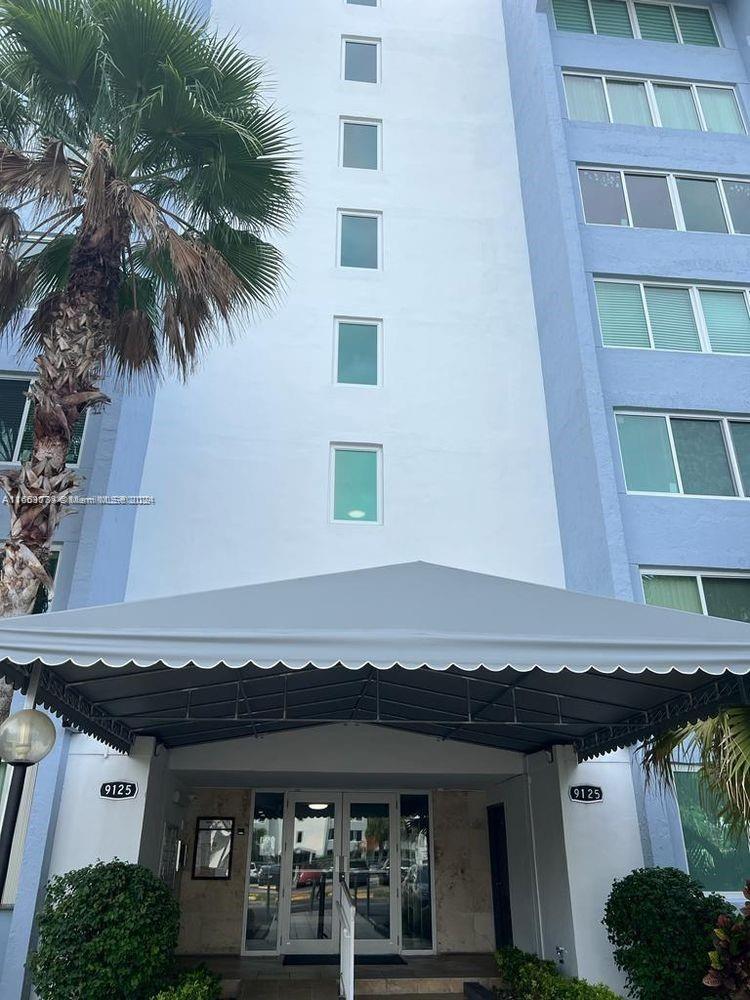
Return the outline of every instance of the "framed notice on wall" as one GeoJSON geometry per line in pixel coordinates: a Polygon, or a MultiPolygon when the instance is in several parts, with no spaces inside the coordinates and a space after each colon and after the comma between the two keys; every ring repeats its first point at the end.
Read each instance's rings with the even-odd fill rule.
{"type": "Polygon", "coordinates": [[[231,876],[234,830],[234,818],[220,817],[199,817],[196,824],[196,830],[192,878],[196,879],[217,880],[229,880],[231,876]]]}

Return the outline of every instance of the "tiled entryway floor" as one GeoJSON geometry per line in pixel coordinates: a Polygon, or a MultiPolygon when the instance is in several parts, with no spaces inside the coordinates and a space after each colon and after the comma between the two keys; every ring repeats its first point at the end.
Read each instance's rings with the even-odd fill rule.
{"type": "MultiPolygon", "coordinates": [[[[448,954],[450,955],[407,957],[403,965],[359,965],[355,967],[356,994],[360,996],[381,996],[398,995],[401,1000],[417,997],[421,1000],[454,999],[462,994],[465,980],[478,981],[489,986],[498,984],[496,965],[492,954],[448,954]]],[[[283,965],[281,958],[258,958],[223,956],[186,956],[182,961],[191,965],[204,963],[222,978],[240,1000],[337,1000],[338,965],[283,965]]]]}

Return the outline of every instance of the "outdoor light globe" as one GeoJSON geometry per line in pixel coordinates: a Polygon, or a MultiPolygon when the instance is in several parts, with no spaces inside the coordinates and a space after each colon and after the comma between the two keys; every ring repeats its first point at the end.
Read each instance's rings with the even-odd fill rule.
{"type": "Polygon", "coordinates": [[[0,759],[12,765],[30,765],[38,763],[53,749],[56,736],[55,726],[49,716],[35,709],[26,709],[9,716],[0,726],[0,759]]]}

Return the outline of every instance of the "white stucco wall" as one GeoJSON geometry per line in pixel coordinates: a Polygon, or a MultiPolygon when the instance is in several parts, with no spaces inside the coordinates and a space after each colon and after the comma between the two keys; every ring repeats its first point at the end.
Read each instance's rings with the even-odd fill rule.
{"type": "Polygon", "coordinates": [[[415,559],[421,559],[561,586],[563,574],[500,9],[496,0],[413,0],[372,8],[331,0],[217,0],[212,8],[221,30],[238,28],[242,44],[267,62],[278,102],[291,115],[300,149],[301,214],[283,243],[291,272],[281,308],[247,329],[235,344],[214,350],[187,386],[168,383],[158,391],[141,492],[155,496],[156,504],[138,509],[128,589],[128,598],[204,589],[415,559]],[[332,442],[374,443],[384,447],[384,524],[330,524],[329,447],[332,442]],[[334,316],[383,319],[384,383],[380,389],[332,385],[334,316]],[[384,266],[379,273],[336,268],[337,209],[382,211],[384,266]],[[383,120],[383,169],[380,173],[337,167],[340,115],[383,120]],[[342,35],[382,39],[382,85],[341,81],[342,35]]]}

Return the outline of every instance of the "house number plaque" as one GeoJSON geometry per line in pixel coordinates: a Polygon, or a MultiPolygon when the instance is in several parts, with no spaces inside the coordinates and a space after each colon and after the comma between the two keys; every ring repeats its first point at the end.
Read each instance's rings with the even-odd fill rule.
{"type": "Polygon", "coordinates": [[[603,790],[600,786],[590,785],[575,785],[569,787],[569,797],[573,802],[585,804],[590,804],[602,802],[604,797],[603,790]]]}
{"type": "Polygon", "coordinates": [[[126,781],[114,781],[103,783],[100,788],[100,797],[107,799],[118,800],[131,799],[136,797],[138,789],[137,783],[126,781]]]}

